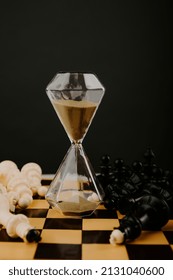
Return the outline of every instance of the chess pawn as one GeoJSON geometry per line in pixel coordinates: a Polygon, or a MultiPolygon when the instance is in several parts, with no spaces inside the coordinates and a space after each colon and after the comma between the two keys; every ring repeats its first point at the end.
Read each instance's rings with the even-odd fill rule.
{"type": "Polygon", "coordinates": [[[131,194],[125,189],[122,188],[122,189],[116,184],[109,184],[105,190],[105,194],[104,203],[105,208],[109,210],[120,210],[118,211],[122,214],[126,214],[128,207],[128,199],[131,194]],[[124,199],[125,198],[127,199],[124,199]]]}
{"type": "Polygon", "coordinates": [[[142,184],[143,179],[142,166],[143,168],[142,162],[138,161],[134,161],[132,165],[132,171],[128,181],[133,184],[137,186],[141,186],[142,184]]]}
{"type": "Polygon", "coordinates": [[[101,157],[100,168],[100,172],[97,176],[98,179],[104,189],[106,188],[108,184],[112,182],[113,179],[114,181],[114,177],[111,164],[110,156],[108,155],[104,155],[101,157]]]}
{"type": "Polygon", "coordinates": [[[15,162],[14,162],[10,160],[3,160],[5,161],[1,161],[0,164],[0,170],[1,168],[3,169],[10,170],[8,169],[16,168],[17,169],[18,168],[15,162]]]}
{"type": "Polygon", "coordinates": [[[47,189],[41,188],[42,170],[40,166],[36,163],[32,162],[26,164],[22,167],[21,172],[27,179],[30,187],[32,191],[33,195],[40,194],[38,195],[44,196],[47,189]]]}
{"type": "Polygon", "coordinates": [[[149,148],[145,151],[144,156],[144,160],[145,158],[143,165],[143,170],[145,182],[146,181],[152,180],[151,179],[153,173],[153,169],[156,165],[154,161],[155,159],[155,155],[152,149],[150,148],[149,148]]]}
{"type": "Polygon", "coordinates": [[[17,174],[10,179],[7,185],[7,191],[10,192],[17,193],[19,197],[18,201],[17,202],[20,208],[26,208],[32,203],[33,199],[32,197],[32,193],[31,189],[30,189],[27,181],[26,178],[23,177],[21,173],[17,174]]]}
{"type": "Polygon", "coordinates": [[[127,167],[124,163],[124,160],[119,158],[114,161],[114,168],[113,172],[114,176],[114,182],[120,186],[120,187],[126,182],[127,182],[128,179],[131,173],[131,171],[128,166],[127,167]]]}
{"type": "Polygon", "coordinates": [[[28,218],[24,215],[20,214],[15,215],[9,212],[10,207],[8,199],[9,198],[5,195],[0,193],[0,224],[2,224],[6,229],[7,234],[11,237],[14,238],[20,237],[21,238],[26,242],[34,242],[32,241],[38,242],[40,239],[40,232],[30,225],[28,218]]]}
{"type": "Polygon", "coordinates": [[[18,204],[19,198],[19,193],[14,191],[10,191],[5,194],[7,195],[9,202],[10,206],[10,210],[11,212],[15,212],[16,206],[18,204]]]}
{"type": "Polygon", "coordinates": [[[6,188],[1,182],[0,184],[0,194],[6,194],[7,192],[6,188]]]}
{"type": "MultiPolygon", "coordinates": [[[[129,173],[130,174],[126,181],[125,182],[122,187],[122,189],[128,191],[129,195],[128,196],[129,198],[133,198],[141,196],[141,193],[143,189],[143,185],[144,183],[143,178],[142,167],[142,163],[139,161],[134,161],[132,165],[131,169],[129,173]]],[[[127,199],[127,195],[125,198],[127,199]]]]}
{"type": "Polygon", "coordinates": [[[17,168],[12,168],[7,172],[6,177],[6,185],[7,187],[8,183],[11,179],[12,178],[18,175],[19,173],[20,175],[20,170],[17,168]]]}
{"type": "Polygon", "coordinates": [[[115,182],[119,184],[119,182],[120,184],[124,176],[123,172],[124,166],[124,160],[122,159],[116,159],[114,162],[114,170],[115,182]]]}
{"type": "Polygon", "coordinates": [[[165,189],[167,189],[167,188],[173,191],[173,175],[172,171],[168,170],[164,170],[163,169],[162,176],[159,181],[160,186],[164,186],[165,189]]]}
{"type": "Polygon", "coordinates": [[[164,172],[164,176],[163,177],[166,182],[170,185],[172,185],[173,188],[173,172],[169,170],[165,170],[164,172]]]}
{"type": "Polygon", "coordinates": [[[18,194],[15,192],[7,192],[7,190],[5,186],[0,183],[0,194],[6,195],[9,201],[10,209],[11,212],[14,212],[15,210],[15,205],[16,205],[19,198],[18,194]]]}
{"type": "Polygon", "coordinates": [[[9,175],[10,173],[14,173],[18,171],[19,171],[17,166],[13,161],[7,160],[3,160],[5,161],[0,162],[0,181],[5,187],[7,184],[9,179],[9,175]]]}
{"type": "Polygon", "coordinates": [[[39,186],[37,189],[37,194],[41,197],[45,197],[46,194],[48,190],[49,189],[45,186],[39,186]]]}
{"type": "Polygon", "coordinates": [[[125,214],[127,212],[127,208],[126,205],[128,204],[124,204],[124,199],[122,195],[117,193],[118,192],[113,192],[111,196],[112,197],[110,197],[106,199],[105,198],[104,204],[105,208],[110,211],[117,210],[122,214],[125,214]]]}
{"type": "Polygon", "coordinates": [[[127,181],[123,184],[121,185],[113,184],[108,185],[105,191],[106,196],[105,194],[104,204],[105,208],[109,210],[117,210],[123,215],[127,213],[131,207],[131,206],[134,202],[134,198],[137,196],[138,190],[137,186],[127,181]]]}
{"type": "Polygon", "coordinates": [[[148,165],[151,165],[154,159],[155,159],[155,155],[152,149],[149,147],[149,149],[148,147],[144,153],[144,156],[145,160],[148,165]]]}
{"type": "Polygon", "coordinates": [[[169,185],[168,187],[166,182],[165,182],[155,185],[157,184],[150,183],[146,184],[143,190],[143,194],[149,194],[155,196],[164,200],[165,200],[168,205],[170,209],[170,211],[173,215],[173,191],[169,185]]]}
{"type": "Polygon", "coordinates": [[[140,236],[142,230],[158,230],[165,225],[168,221],[170,217],[170,210],[168,205],[165,200],[163,200],[151,195],[145,195],[138,199],[129,213],[124,218],[120,220],[120,226],[112,231],[110,238],[110,244],[120,244],[126,241],[135,239],[140,236]]]}

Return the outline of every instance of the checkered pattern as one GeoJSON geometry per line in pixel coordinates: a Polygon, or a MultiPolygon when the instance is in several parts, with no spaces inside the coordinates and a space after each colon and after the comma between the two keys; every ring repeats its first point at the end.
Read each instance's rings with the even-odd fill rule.
{"type": "MultiPolygon", "coordinates": [[[[129,260],[148,260],[152,259],[157,260],[173,260],[173,218],[159,231],[143,231],[140,237],[135,240],[124,245],[120,245],[112,246],[109,242],[109,237],[114,227],[117,227],[122,216],[120,213],[106,210],[102,204],[93,215],[84,218],[64,216],[50,208],[46,200],[36,197],[29,208],[24,210],[16,209],[16,213],[23,213],[27,215],[31,224],[41,231],[41,241],[38,243],[25,243],[19,238],[13,239],[8,236],[5,229],[1,226],[0,233],[0,259],[15,259],[19,260],[36,259],[41,259],[82,260],[129,260]]],[[[51,181],[45,181],[43,182],[49,184],[51,181]]]]}

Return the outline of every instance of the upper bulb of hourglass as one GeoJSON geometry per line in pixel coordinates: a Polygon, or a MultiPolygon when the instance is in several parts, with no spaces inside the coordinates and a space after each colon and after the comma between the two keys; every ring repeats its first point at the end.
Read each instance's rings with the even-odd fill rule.
{"type": "Polygon", "coordinates": [[[64,128],[71,142],[77,143],[81,143],[91,123],[94,116],[103,96],[104,92],[104,88],[100,82],[94,74],[90,73],[74,73],[58,73],[49,84],[46,90],[49,98],[64,128]]]}

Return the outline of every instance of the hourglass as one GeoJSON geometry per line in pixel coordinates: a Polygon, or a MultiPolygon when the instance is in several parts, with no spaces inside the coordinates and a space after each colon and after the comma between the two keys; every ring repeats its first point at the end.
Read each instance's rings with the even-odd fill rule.
{"type": "Polygon", "coordinates": [[[92,214],[98,206],[103,200],[104,196],[104,192],[100,184],[88,158],[82,146],[82,142],[86,134],[96,112],[104,94],[105,89],[95,75],[91,73],[69,73],[59,72],[48,85],[46,89],[47,94],[70,140],[71,145],[59,168],[56,173],[54,178],[51,183],[47,193],[46,198],[52,208],[59,210],[65,215],[70,215],[83,216],[92,214]]]}

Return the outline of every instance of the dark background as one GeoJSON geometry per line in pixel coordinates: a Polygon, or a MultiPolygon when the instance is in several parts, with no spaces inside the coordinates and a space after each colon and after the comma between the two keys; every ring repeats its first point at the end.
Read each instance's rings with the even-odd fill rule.
{"type": "Polygon", "coordinates": [[[171,1],[159,1],[73,0],[36,0],[16,1],[1,1],[0,16],[0,138],[0,161],[7,159],[15,161],[20,167],[27,162],[34,161],[40,164],[44,173],[55,172],[69,147],[70,143],[45,93],[45,88],[49,82],[58,71],[78,70],[95,72],[106,88],[106,93],[83,143],[85,149],[96,171],[97,171],[101,154],[109,153],[113,159],[123,157],[128,165],[135,159],[141,159],[146,148],[151,146],[155,153],[158,164],[164,168],[173,169],[173,126],[171,60],[171,45],[172,27],[171,22],[172,10],[171,1]]]}

